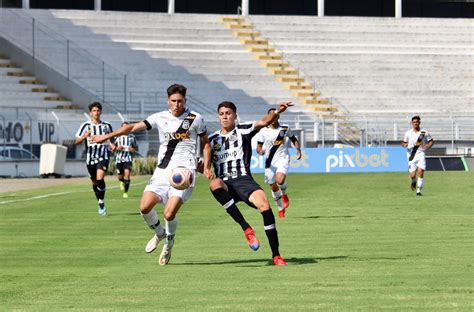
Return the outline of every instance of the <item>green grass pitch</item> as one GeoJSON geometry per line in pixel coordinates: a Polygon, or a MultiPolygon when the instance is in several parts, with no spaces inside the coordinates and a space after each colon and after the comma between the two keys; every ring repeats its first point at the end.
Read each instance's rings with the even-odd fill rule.
{"type": "MultiPolygon", "coordinates": [[[[147,255],[143,248],[153,234],[145,225],[138,211],[139,199],[147,177],[133,178],[129,199],[122,199],[115,179],[109,179],[106,200],[109,215],[101,218],[97,213],[97,206],[88,182],[60,187],[0,194],[0,311],[50,310],[161,311],[383,311],[470,311],[474,310],[473,289],[474,278],[473,269],[473,212],[474,174],[470,172],[427,172],[423,196],[419,199],[409,188],[407,173],[373,174],[290,174],[288,178],[290,203],[286,219],[277,221],[282,256],[288,261],[289,267],[270,266],[270,251],[259,213],[243,205],[239,206],[261,241],[261,248],[256,253],[247,247],[242,232],[212,197],[203,177],[199,177],[193,196],[180,210],[176,243],[170,265],[158,266],[159,250],[147,255]]],[[[263,185],[263,176],[257,175],[256,180],[263,185]]],[[[162,208],[157,208],[162,221],[162,208]]]]}

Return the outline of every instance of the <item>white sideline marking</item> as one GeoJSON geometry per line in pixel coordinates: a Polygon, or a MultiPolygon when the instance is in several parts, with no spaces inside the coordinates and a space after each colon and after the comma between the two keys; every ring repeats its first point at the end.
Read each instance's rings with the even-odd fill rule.
{"type": "MultiPolygon", "coordinates": [[[[42,199],[45,198],[59,196],[73,193],[86,192],[90,192],[90,190],[85,190],[81,191],[71,191],[65,192],[51,193],[32,197],[28,198],[11,200],[3,201],[0,202],[0,205],[18,202],[27,201],[38,199],[42,199]]],[[[140,185],[148,183],[149,182],[141,182],[137,183],[134,183],[134,185],[140,185]]],[[[113,187],[109,187],[109,189],[115,189],[120,188],[117,186],[111,186],[113,187]]]]}

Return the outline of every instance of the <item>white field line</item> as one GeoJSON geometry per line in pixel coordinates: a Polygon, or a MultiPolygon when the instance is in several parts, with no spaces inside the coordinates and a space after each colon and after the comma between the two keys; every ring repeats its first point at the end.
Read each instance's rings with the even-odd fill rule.
{"type": "MultiPolygon", "coordinates": [[[[0,205],[8,204],[11,203],[29,201],[33,200],[46,198],[64,195],[75,193],[88,192],[92,192],[89,190],[83,190],[79,191],[69,191],[65,192],[51,193],[32,197],[28,198],[11,200],[1,201],[0,200],[0,205]]],[[[149,182],[146,181],[142,182],[135,183],[132,185],[140,185],[148,183],[149,182]]],[[[108,189],[115,189],[120,188],[117,186],[110,186],[112,187],[108,187],[108,189]]]]}

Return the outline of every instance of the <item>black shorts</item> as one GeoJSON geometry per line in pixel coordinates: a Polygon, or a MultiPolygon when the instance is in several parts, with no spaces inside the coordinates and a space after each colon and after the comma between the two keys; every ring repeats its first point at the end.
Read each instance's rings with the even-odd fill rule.
{"type": "Polygon", "coordinates": [[[117,174],[122,175],[124,174],[124,172],[126,169],[131,170],[132,166],[132,162],[118,162],[120,163],[116,163],[116,168],[117,174]]]}
{"type": "Polygon", "coordinates": [[[224,180],[223,182],[228,186],[229,193],[235,202],[243,201],[244,202],[251,207],[256,208],[254,204],[250,202],[249,198],[252,193],[257,190],[262,189],[259,184],[254,181],[252,177],[248,176],[242,176],[237,178],[233,179],[224,180]]]}
{"type": "Polygon", "coordinates": [[[109,160],[105,160],[105,159],[100,161],[96,164],[91,165],[87,165],[87,169],[92,180],[96,180],[97,176],[97,170],[99,169],[104,171],[105,172],[106,172],[109,164],[109,160]]]}

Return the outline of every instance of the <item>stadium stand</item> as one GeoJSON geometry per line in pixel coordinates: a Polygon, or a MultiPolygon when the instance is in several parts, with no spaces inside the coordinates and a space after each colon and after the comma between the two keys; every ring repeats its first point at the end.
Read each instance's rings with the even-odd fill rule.
{"type": "Polygon", "coordinates": [[[35,108],[39,109],[50,108],[65,109],[78,108],[72,102],[62,96],[46,85],[39,81],[33,76],[25,71],[20,67],[9,60],[6,56],[0,55],[0,106],[4,108],[10,107],[19,108],[35,108]]]}
{"type": "MultiPolygon", "coordinates": [[[[408,125],[408,118],[415,114],[421,114],[425,124],[439,138],[450,139],[454,128],[458,126],[457,139],[474,139],[473,119],[473,79],[472,24],[463,19],[406,19],[378,18],[287,16],[252,16],[246,20],[256,32],[282,55],[281,62],[287,62],[294,74],[305,79],[316,89],[308,95],[331,107],[327,112],[314,112],[314,106],[301,104],[292,110],[295,125],[307,129],[308,138],[317,138],[315,121],[325,123],[336,129],[334,139],[338,139],[338,134],[353,138],[363,136],[359,129],[364,129],[369,141],[399,140],[408,125]],[[324,115],[348,117],[321,120],[324,115]]],[[[206,114],[214,114],[216,104],[223,100],[231,100],[237,103],[244,120],[246,114],[251,117],[266,112],[269,104],[288,99],[298,102],[298,95],[277,80],[279,75],[262,66],[262,58],[258,59],[221,23],[218,15],[105,12],[61,10],[18,10],[15,14],[35,19],[37,29],[41,25],[65,38],[75,54],[67,74],[124,113],[146,113],[163,109],[166,86],[177,81],[190,87],[189,102],[206,114]],[[92,63],[84,62],[83,52],[97,57],[92,63]]],[[[38,40],[37,47],[46,51],[50,59],[62,59],[65,53],[52,49],[55,40],[38,40]]],[[[66,76],[66,68],[58,70],[66,76]]],[[[26,28],[24,36],[31,37],[26,28]]],[[[332,131],[319,129],[323,133],[332,131]]]]}

